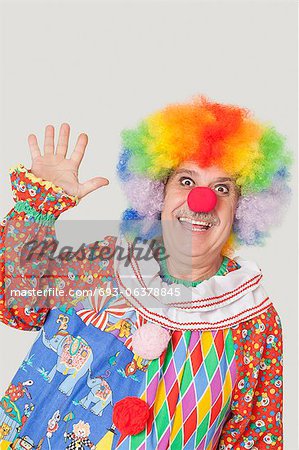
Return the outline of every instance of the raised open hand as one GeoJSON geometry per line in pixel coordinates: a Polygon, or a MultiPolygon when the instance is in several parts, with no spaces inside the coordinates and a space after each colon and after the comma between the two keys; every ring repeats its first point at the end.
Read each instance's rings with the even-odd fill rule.
{"type": "Polygon", "coordinates": [[[109,179],[100,177],[94,177],[81,184],[78,179],[78,172],[79,166],[83,158],[88,141],[88,137],[85,133],[79,134],[74,150],[71,155],[70,159],[66,159],[70,132],[70,127],[67,123],[63,123],[60,128],[59,136],[55,154],[54,152],[54,127],[51,125],[46,126],[45,130],[44,149],[44,155],[42,155],[37,141],[37,137],[33,134],[28,135],[28,139],[32,160],[32,165],[31,170],[34,175],[45,180],[49,181],[58,186],[62,187],[68,195],[76,196],[82,198],[91,192],[105,185],[109,184],[109,179]]]}

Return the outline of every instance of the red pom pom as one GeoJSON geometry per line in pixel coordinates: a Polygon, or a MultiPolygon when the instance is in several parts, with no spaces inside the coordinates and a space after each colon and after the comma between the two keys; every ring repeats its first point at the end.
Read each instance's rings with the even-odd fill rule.
{"type": "Polygon", "coordinates": [[[150,414],[149,407],[147,403],[143,400],[137,397],[128,396],[123,399],[119,401],[114,405],[113,414],[113,423],[119,430],[123,435],[133,435],[137,434],[142,431],[145,427],[150,414]]]}
{"type": "Polygon", "coordinates": [[[217,201],[217,196],[213,190],[208,187],[200,186],[192,189],[189,193],[187,199],[187,203],[190,209],[195,212],[208,212],[214,209],[216,205],[217,201]]]}

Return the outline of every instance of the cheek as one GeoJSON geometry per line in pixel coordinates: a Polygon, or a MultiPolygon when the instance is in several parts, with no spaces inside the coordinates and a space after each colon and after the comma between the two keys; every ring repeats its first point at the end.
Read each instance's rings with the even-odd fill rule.
{"type": "Polygon", "coordinates": [[[234,199],[223,198],[219,198],[217,202],[216,213],[217,213],[219,218],[223,223],[223,224],[228,223],[228,222],[232,224],[234,220],[236,205],[236,200],[234,199]]]}
{"type": "Polygon", "coordinates": [[[162,212],[162,217],[168,216],[172,214],[175,210],[183,206],[187,199],[188,193],[184,192],[172,189],[174,190],[170,190],[165,194],[163,207],[162,212]]]}

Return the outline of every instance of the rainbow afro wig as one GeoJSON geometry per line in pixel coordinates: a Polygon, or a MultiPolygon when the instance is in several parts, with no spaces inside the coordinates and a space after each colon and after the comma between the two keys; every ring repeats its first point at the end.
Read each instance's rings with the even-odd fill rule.
{"type": "Polygon", "coordinates": [[[202,96],[196,96],[189,103],[171,104],[142,120],[135,128],[122,130],[122,149],[117,166],[117,172],[121,183],[129,202],[129,208],[124,211],[121,221],[121,231],[131,239],[137,237],[150,239],[161,235],[161,213],[163,206],[165,182],[171,173],[184,161],[193,161],[203,168],[215,165],[234,177],[240,193],[231,234],[221,253],[231,254],[240,245],[263,245],[271,227],[280,223],[291,196],[291,190],[287,183],[290,176],[289,168],[293,161],[291,153],[286,149],[286,138],[278,133],[273,126],[257,121],[249,110],[238,106],[213,102],[202,96]]]}

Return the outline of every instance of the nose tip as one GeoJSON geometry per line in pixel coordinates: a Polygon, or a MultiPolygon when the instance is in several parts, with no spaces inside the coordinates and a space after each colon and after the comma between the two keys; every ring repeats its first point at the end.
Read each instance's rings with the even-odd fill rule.
{"type": "Polygon", "coordinates": [[[216,205],[217,201],[217,196],[213,190],[208,187],[203,187],[199,186],[192,189],[189,193],[187,198],[187,202],[188,206],[192,211],[197,212],[208,212],[214,209],[216,205]]]}

